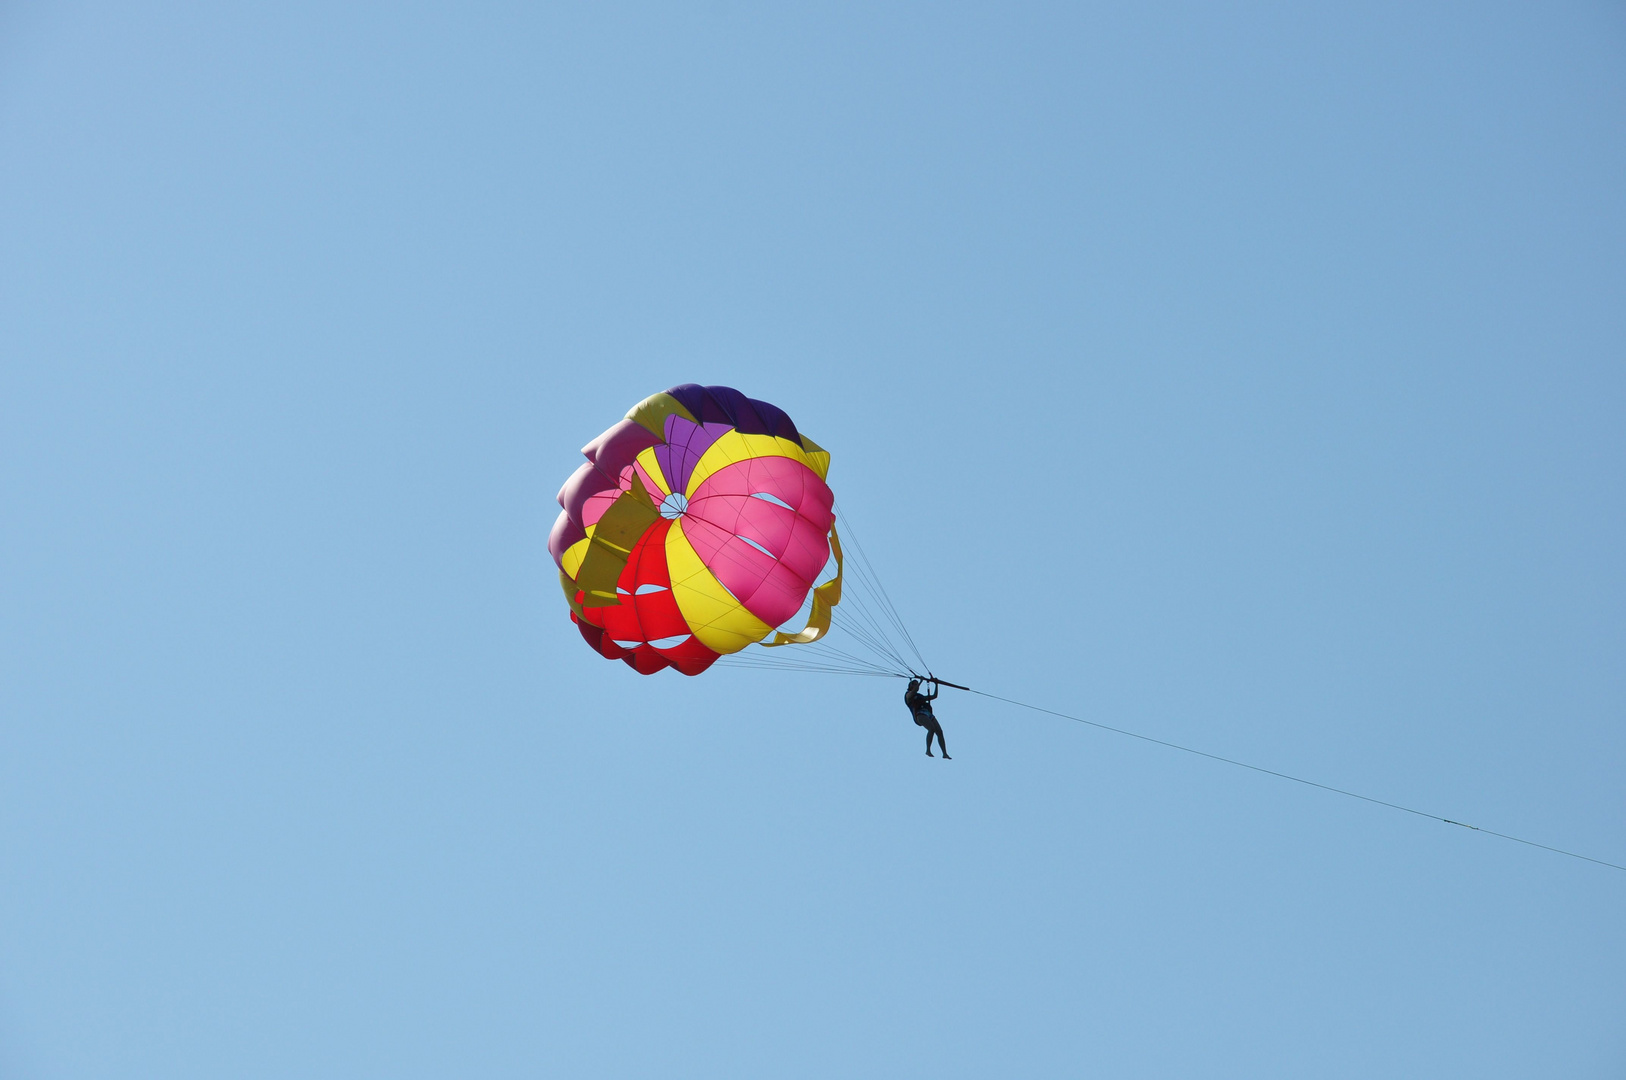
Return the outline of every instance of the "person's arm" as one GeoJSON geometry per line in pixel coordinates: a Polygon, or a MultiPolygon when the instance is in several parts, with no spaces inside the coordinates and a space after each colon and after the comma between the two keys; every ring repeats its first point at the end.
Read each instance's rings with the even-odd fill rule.
{"type": "Polygon", "coordinates": [[[933,681],[930,692],[926,696],[927,700],[935,700],[940,691],[940,686],[935,682],[933,681]]]}

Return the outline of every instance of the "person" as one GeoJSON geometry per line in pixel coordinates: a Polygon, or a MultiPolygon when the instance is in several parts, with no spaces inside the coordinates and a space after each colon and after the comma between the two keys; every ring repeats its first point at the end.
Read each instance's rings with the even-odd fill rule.
{"type": "Polygon", "coordinates": [[[940,689],[935,679],[931,680],[932,686],[929,693],[920,693],[921,679],[915,678],[910,681],[904,697],[904,702],[911,712],[915,724],[927,729],[926,748],[926,756],[932,756],[932,738],[936,738],[944,760],[952,760],[947,752],[942,730],[933,713],[931,702],[937,697],[940,689]]]}

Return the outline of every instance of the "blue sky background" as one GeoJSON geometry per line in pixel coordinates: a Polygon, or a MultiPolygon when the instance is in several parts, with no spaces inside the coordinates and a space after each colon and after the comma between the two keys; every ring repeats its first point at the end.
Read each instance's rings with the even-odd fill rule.
{"type": "Polygon", "coordinates": [[[684,380],[729,384],[782,406],[835,456],[831,480],[933,667],[960,682],[1619,862],[1626,861],[1626,424],[1626,13],[1616,4],[776,6],[272,5],[13,3],[0,12],[0,1065],[5,1077],[835,1076],[1618,1077],[1626,1070],[1626,875],[951,692],[940,709],[955,762],[928,761],[891,682],[731,670],[643,678],[589,653],[568,622],[544,540],[578,449],[642,396],[684,380]]]}

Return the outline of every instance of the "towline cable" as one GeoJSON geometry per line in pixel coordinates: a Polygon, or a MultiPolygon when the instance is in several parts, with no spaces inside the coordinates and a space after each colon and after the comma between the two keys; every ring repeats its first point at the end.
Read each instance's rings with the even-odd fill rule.
{"type": "Polygon", "coordinates": [[[1362,794],[1136,732],[979,690],[947,683],[941,683],[987,698],[1194,755],[1421,817],[1625,872],[1626,866],[1508,834],[1484,828],[1385,800],[1362,794]]]}

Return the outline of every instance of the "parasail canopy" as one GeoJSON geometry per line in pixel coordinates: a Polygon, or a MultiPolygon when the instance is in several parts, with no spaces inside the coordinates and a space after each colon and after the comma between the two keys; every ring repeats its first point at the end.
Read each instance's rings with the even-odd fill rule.
{"type": "Polygon", "coordinates": [[[720,658],[755,644],[770,646],[813,643],[825,634],[841,594],[842,556],[828,478],[829,454],[803,435],[784,411],[729,388],[685,384],[647,398],[582,450],[587,460],[559,491],[560,513],[548,541],[574,621],[590,647],[647,675],[669,666],[695,676],[720,658]]]}

